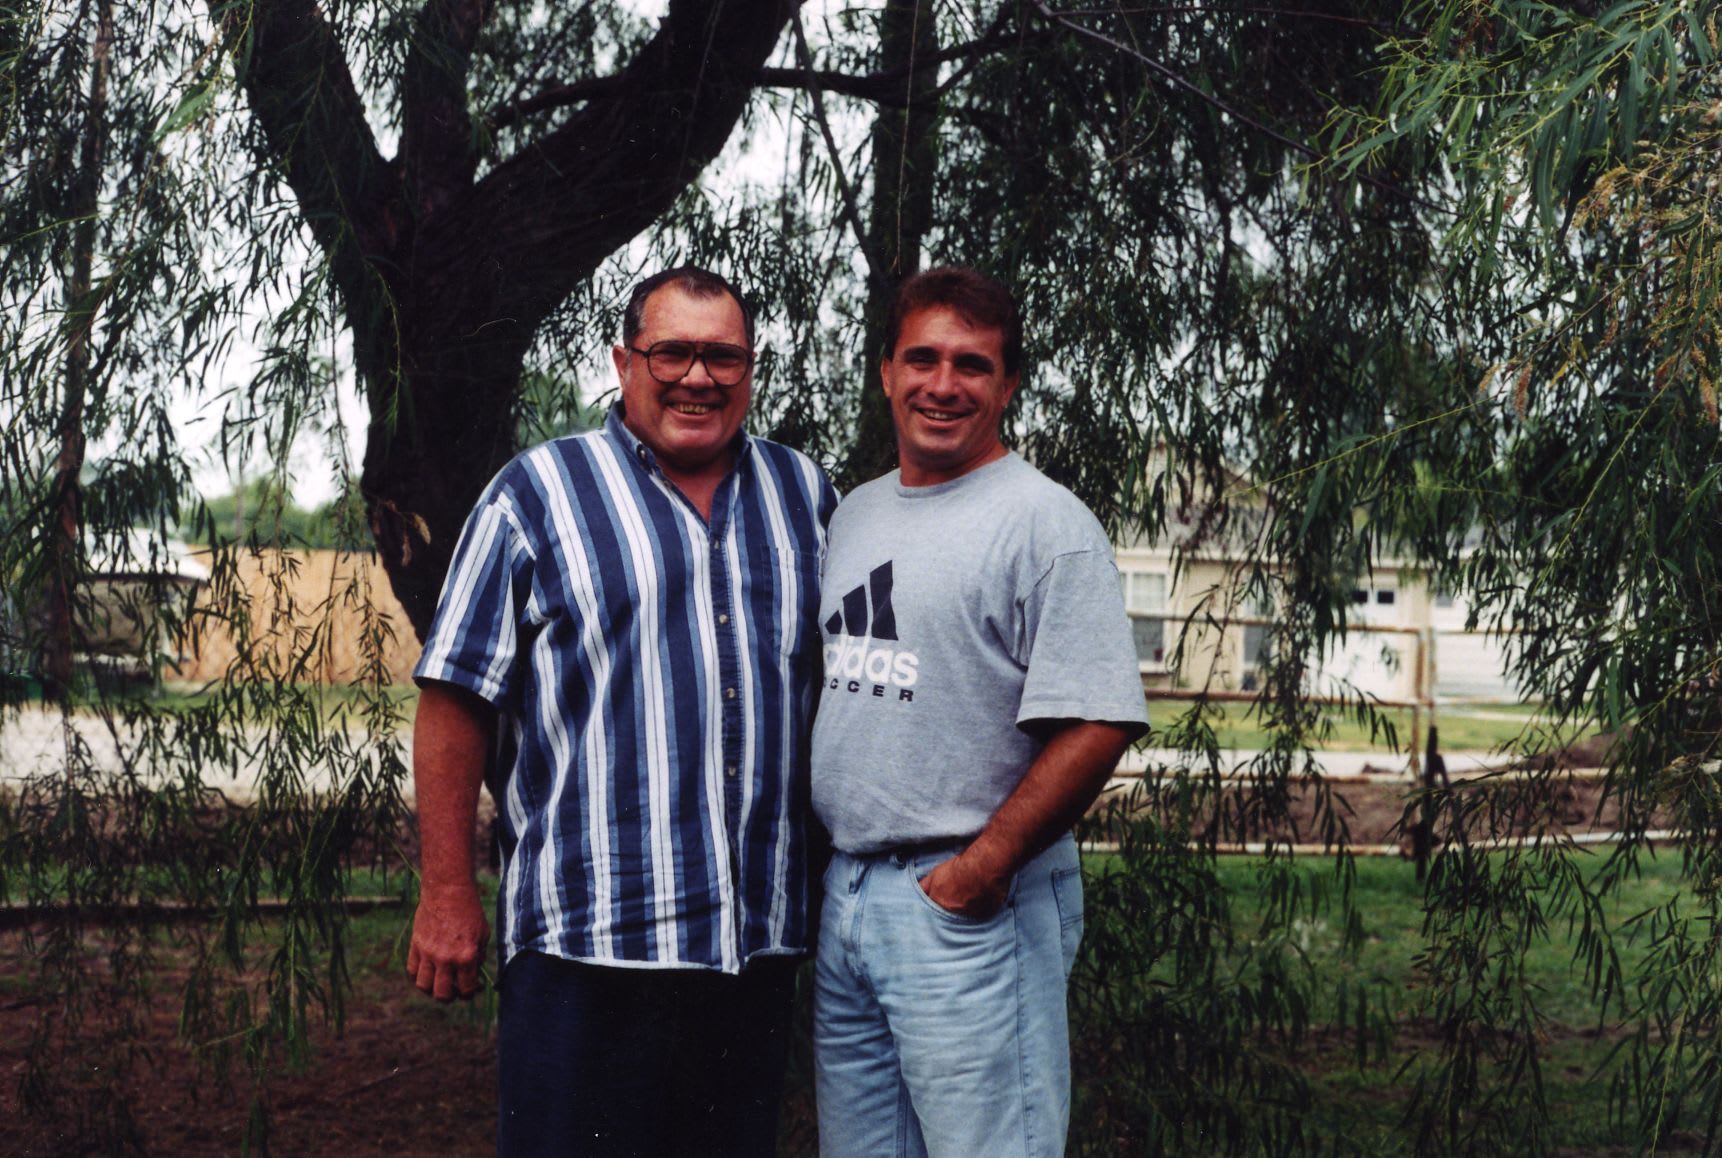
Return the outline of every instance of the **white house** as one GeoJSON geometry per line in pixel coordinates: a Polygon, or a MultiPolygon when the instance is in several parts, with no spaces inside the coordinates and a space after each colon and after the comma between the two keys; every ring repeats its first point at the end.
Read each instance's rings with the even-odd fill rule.
{"type": "MultiPolygon", "coordinates": [[[[1199,498],[1169,511],[1165,533],[1155,541],[1131,537],[1115,544],[1115,554],[1145,687],[1249,692],[1256,688],[1274,608],[1250,599],[1251,545],[1260,527],[1260,500],[1241,474],[1233,474],[1234,495],[1223,520],[1215,503],[1199,498]]],[[[1517,698],[1505,675],[1505,654],[1497,637],[1464,631],[1468,609],[1461,599],[1432,590],[1426,571],[1410,561],[1387,559],[1356,580],[1344,639],[1335,641],[1310,683],[1312,693],[1341,695],[1357,690],[1386,701],[1405,703],[1428,698],[1502,700],[1517,698]]],[[[1160,470],[1167,469],[1165,451],[1156,456],[1160,470]]]]}

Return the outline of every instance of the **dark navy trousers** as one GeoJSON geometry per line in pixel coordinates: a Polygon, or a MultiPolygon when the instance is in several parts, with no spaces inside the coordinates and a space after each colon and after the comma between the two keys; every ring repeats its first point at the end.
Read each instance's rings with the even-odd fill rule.
{"type": "Polygon", "coordinates": [[[498,1154],[511,1158],[545,1155],[603,1158],[677,1156],[768,1158],[773,1154],[783,1073],[787,1059],[796,958],[757,958],[739,977],[701,969],[628,968],[577,963],[525,950],[510,960],[500,979],[498,1154]]]}

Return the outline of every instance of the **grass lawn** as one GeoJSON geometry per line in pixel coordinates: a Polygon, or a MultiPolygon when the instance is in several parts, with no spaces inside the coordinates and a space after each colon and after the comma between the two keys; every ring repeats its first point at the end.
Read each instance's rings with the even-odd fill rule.
{"type": "MultiPolygon", "coordinates": [[[[1523,749],[1533,740],[1540,749],[1549,747],[1549,722],[1538,705],[1505,702],[1439,706],[1436,717],[1442,750],[1450,751],[1523,749]]],[[[1332,731],[1318,746],[1324,750],[1386,753],[1404,749],[1410,740],[1411,712],[1407,709],[1382,709],[1376,714],[1393,728],[1392,736],[1384,729],[1375,730],[1335,708],[1325,715],[1332,731]]],[[[1252,750],[1269,746],[1269,734],[1246,704],[1213,704],[1209,710],[1221,748],[1252,750]]],[[[201,706],[210,702],[214,695],[204,686],[170,682],[154,693],[145,693],[158,707],[171,711],[201,706]]],[[[372,692],[343,685],[304,685],[330,717],[343,710],[353,713],[372,692]]],[[[384,693],[409,725],[416,708],[418,689],[410,684],[386,688],[384,693]]],[[[1160,701],[1151,708],[1158,729],[1148,740],[1156,744],[1156,734],[1189,707],[1179,701],[1160,701]]],[[[1598,733],[1594,726],[1587,725],[1575,732],[1569,729],[1560,734],[1559,745],[1598,733]]]]}
{"type": "MultiPolygon", "coordinates": [[[[1297,1110],[1311,1144],[1292,1153],[1399,1154],[1412,1149],[1403,1120],[1415,1081],[1433,1072],[1440,1046],[1439,1028],[1430,1018],[1422,888],[1409,861],[1361,857],[1356,863],[1355,895],[1364,938],[1355,952],[1343,945],[1337,902],[1295,922],[1288,942],[1264,934],[1263,860],[1241,857],[1221,859],[1216,873],[1232,905],[1238,969],[1250,973],[1250,953],[1279,952],[1306,964],[1315,983],[1307,1013],[1308,1030],[1297,1047],[1266,1047],[1307,1081],[1309,1101],[1297,1110]],[[1360,994],[1381,1025],[1360,1036],[1351,1023],[1360,994]]],[[[1578,931],[1558,922],[1533,939],[1517,982],[1534,995],[1541,1016],[1535,1038],[1542,1063],[1541,1078],[1549,1110],[1543,1151],[1571,1155],[1630,1153],[1640,1140],[1633,1125],[1610,1123],[1611,1081],[1623,1055],[1616,1051],[1630,1031],[1619,1023],[1618,1004],[1604,1010],[1574,959],[1578,931]]],[[[1641,863],[1641,872],[1604,905],[1628,988],[1644,969],[1650,940],[1629,919],[1670,900],[1681,890],[1679,852],[1666,848],[1641,863]]],[[[1336,893],[1333,858],[1298,857],[1293,870],[1318,892],[1336,893]]],[[[1702,1149],[1701,1122],[1680,1121],[1686,1129],[1665,1136],[1660,1153],[1687,1153],[1702,1149]]],[[[1491,961],[1486,971],[1491,985],[1509,971],[1505,957],[1491,961]]],[[[1170,972],[1156,969],[1149,984],[1177,985],[1170,972]]],[[[1187,1140],[1180,1153],[1217,1153],[1187,1140]]],[[[1104,871],[1105,861],[1097,856],[1089,862],[1089,872],[1104,871]]],[[[1089,1030],[1106,1035],[1104,1023],[1089,1030]]]]}
{"type": "MultiPolygon", "coordinates": [[[[1598,732],[1593,725],[1562,731],[1557,744],[1550,745],[1549,721],[1538,705],[1510,703],[1438,705],[1435,719],[1442,751],[1524,751],[1530,742],[1542,749],[1563,745],[1598,732]]],[[[1331,731],[1318,747],[1331,751],[1382,752],[1404,751],[1411,740],[1411,710],[1402,708],[1378,709],[1377,717],[1393,727],[1391,735],[1384,729],[1375,729],[1334,707],[1324,714],[1331,731]]],[[[1208,709],[1221,749],[1265,749],[1271,738],[1249,704],[1211,704],[1208,709]]],[[[1179,701],[1159,701],[1151,709],[1158,731],[1190,708],[1179,701]]]]}

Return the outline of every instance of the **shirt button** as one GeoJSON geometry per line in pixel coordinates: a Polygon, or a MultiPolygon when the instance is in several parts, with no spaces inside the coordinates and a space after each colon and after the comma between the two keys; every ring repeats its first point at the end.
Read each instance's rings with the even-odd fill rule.
{"type": "Polygon", "coordinates": [[[729,617],[726,612],[717,616],[717,622],[721,625],[726,625],[729,621],[729,617]]]}
{"type": "Polygon", "coordinates": [[[641,445],[636,448],[636,454],[638,459],[642,465],[649,465],[649,453],[646,446],[641,445]]]}
{"type": "Polygon", "coordinates": [[[725,698],[732,700],[736,697],[736,689],[732,687],[725,689],[724,694],[725,698]]]}
{"type": "Polygon", "coordinates": [[[726,776],[733,779],[738,775],[738,769],[734,764],[726,766],[725,772],[726,776]]]}

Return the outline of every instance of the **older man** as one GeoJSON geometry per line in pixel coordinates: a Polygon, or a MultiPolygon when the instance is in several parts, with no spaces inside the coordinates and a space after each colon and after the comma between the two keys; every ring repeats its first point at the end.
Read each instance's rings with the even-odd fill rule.
{"type": "Polygon", "coordinates": [[[415,729],[415,774],[422,843],[422,888],[407,965],[416,986],[442,1000],[473,995],[488,931],[474,876],[472,839],[478,787],[486,775],[500,814],[504,863],[500,895],[499,1152],[507,1154],[771,1154],[796,959],[808,949],[805,751],[813,697],[817,571],[835,495],[825,477],[800,453],[741,432],[751,395],[754,323],[738,292],[712,273],[684,266],[645,280],[633,291],[613,358],[622,391],[602,430],[545,444],[519,456],[495,478],[466,525],[416,677],[423,689],[415,729]]]}
{"type": "Polygon", "coordinates": [[[826,677],[813,737],[813,803],[838,849],[829,869],[816,967],[815,1028],[821,1150],[823,1155],[1056,1155],[1063,1150],[1070,1109],[1065,984],[1082,930],[1080,869],[1070,828],[1098,793],[1126,746],[1147,726],[1144,700],[1110,545],[1082,503],[1001,444],[999,421],[1018,383],[1022,330],[1015,302],[1001,286],[971,270],[945,267],[907,280],[896,297],[881,374],[896,426],[900,469],[853,492],[832,520],[821,607],[826,677]]]}

